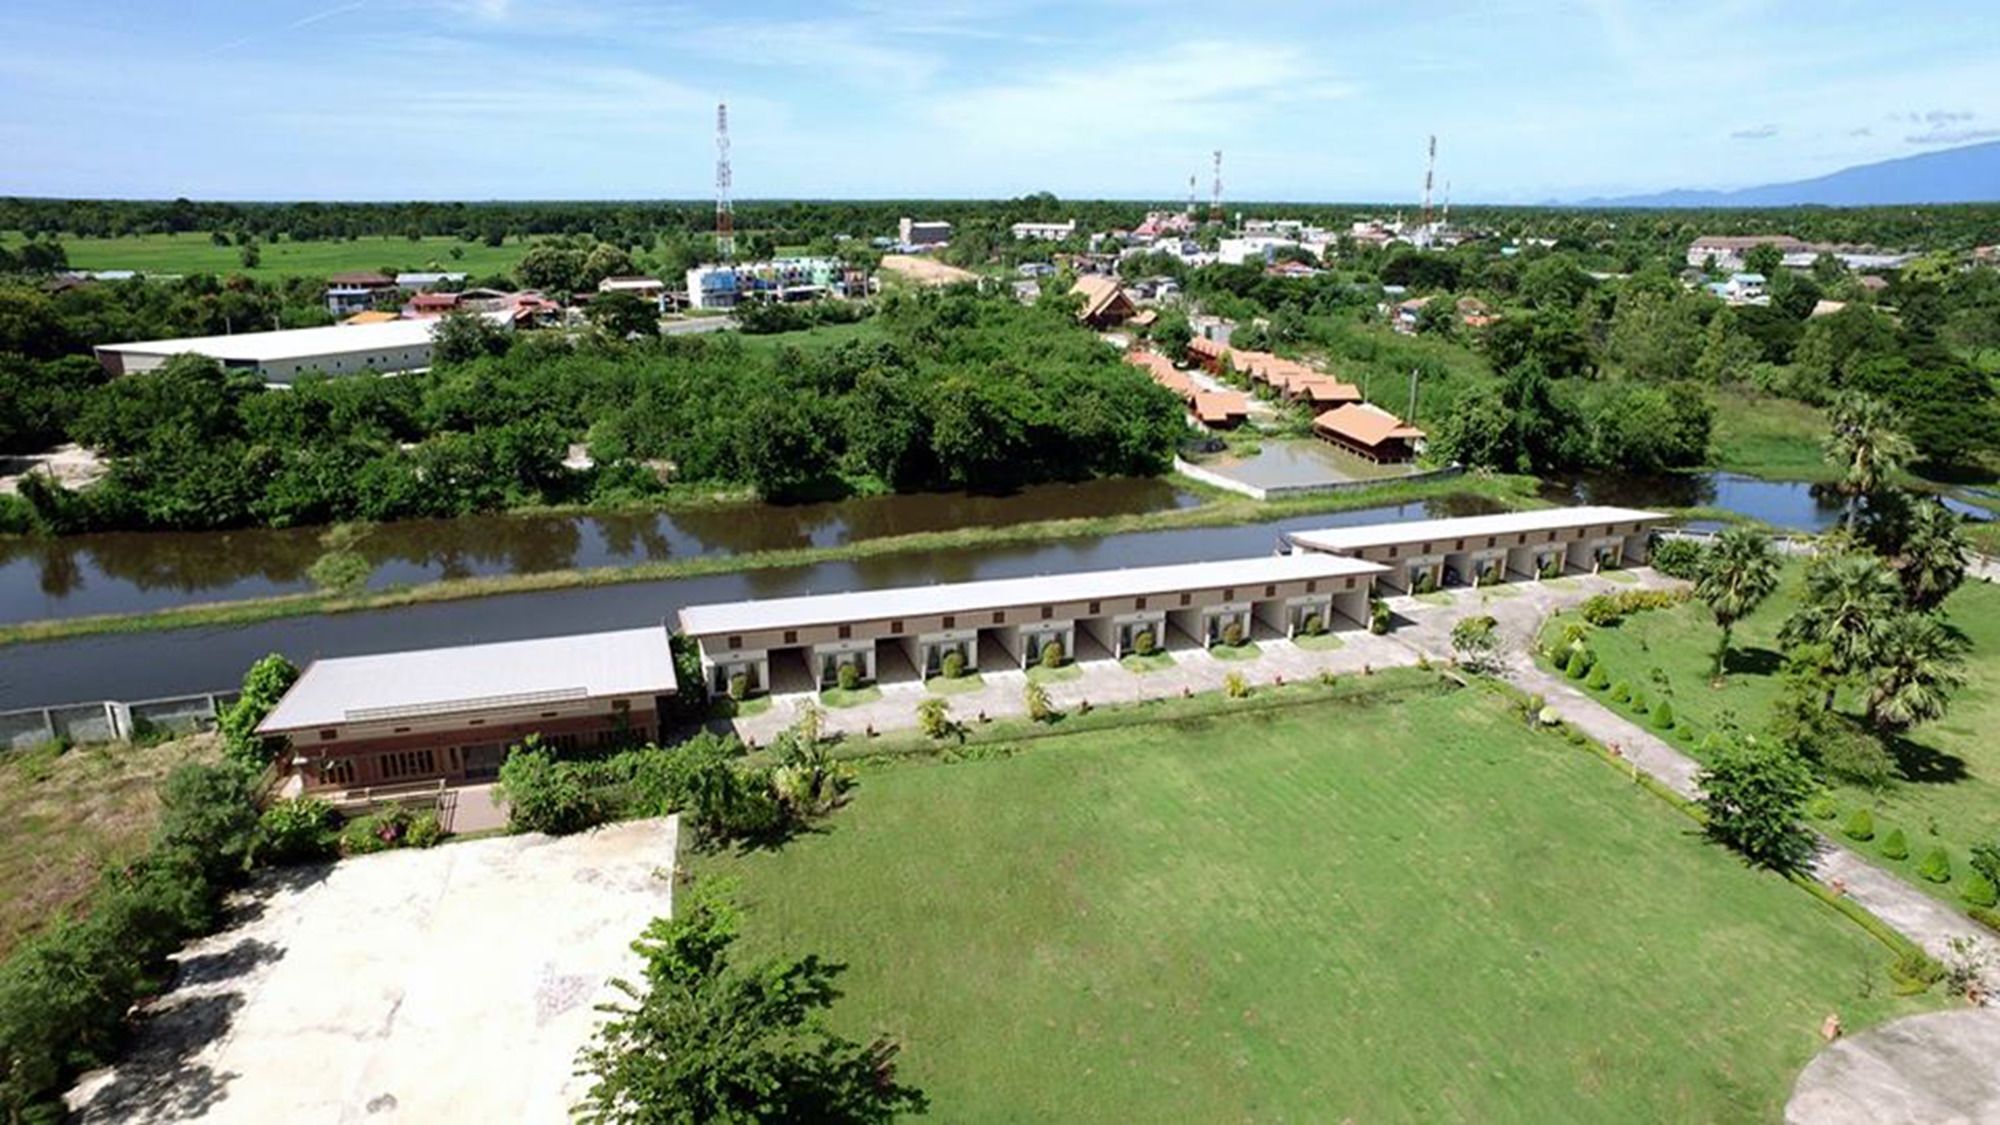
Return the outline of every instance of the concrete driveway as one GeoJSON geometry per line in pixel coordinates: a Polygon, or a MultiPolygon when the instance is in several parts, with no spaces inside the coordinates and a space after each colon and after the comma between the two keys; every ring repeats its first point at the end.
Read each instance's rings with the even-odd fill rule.
{"type": "Polygon", "coordinates": [[[587,1084],[572,1075],[575,1056],[601,1018],[593,1006],[612,997],[611,976],[637,977],[640,964],[628,947],[651,919],[669,914],[677,825],[670,819],[623,823],[565,839],[524,835],[395,852],[276,873],[240,899],[238,924],[178,953],[179,982],[140,1018],[135,1046],[118,1066],[87,1075],[67,1097],[76,1119],[86,1122],[440,1122],[563,1121],[587,1084]]]}
{"type": "Polygon", "coordinates": [[[1789,1125],[1938,1125],[1942,1123],[2000,1123],[2000,1010],[1974,1009],[1907,1017],[1835,1042],[1819,1053],[1800,1075],[1784,1118],[1789,1125]]]}

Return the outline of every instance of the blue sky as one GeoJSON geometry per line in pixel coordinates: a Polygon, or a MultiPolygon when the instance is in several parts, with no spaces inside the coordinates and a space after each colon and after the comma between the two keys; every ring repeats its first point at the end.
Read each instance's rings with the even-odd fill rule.
{"type": "Polygon", "coordinates": [[[730,101],[737,197],[998,197],[1048,189],[1066,197],[1179,198],[1193,172],[1207,196],[1210,150],[1224,149],[1226,194],[1236,199],[1405,200],[1420,192],[1425,134],[1440,135],[1439,177],[1460,201],[1526,202],[1678,187],[1732,187],[1810,176],[1840,167],[2000,136],[2000,7],[1991,0],[1941,0],[1919,6],[1881,0],[1504,0],[1488,3],[1226,3],[839,0],[678,5],[620,0],[5,0],[0,22],[0,194],[261,199],[687,198],[712,194],[714,103],[730,101]]]}

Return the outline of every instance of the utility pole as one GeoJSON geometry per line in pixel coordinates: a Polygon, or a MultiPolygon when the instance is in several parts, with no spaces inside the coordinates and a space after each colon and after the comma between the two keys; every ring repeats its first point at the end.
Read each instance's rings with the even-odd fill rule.
{"type": "Polygon", "coordinates": [[[1415,423],[1418,401],[1418,387],[1419,369],[1413,366],[1410,374],[1409,391],[1409,403],[1408,412],[1405,419],[1407,423],[1414,425],[1415,423]]]}

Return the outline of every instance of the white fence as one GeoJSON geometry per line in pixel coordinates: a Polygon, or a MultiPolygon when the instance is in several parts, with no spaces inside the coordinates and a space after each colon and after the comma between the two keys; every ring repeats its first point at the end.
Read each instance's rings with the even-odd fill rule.
{"type": "Polygon", "coordinates": [[[179,734],[214,728],[219,715],[236,697],[236,691],[123,702],[102,701],[0,712],[0,748],[21,749],[59,740],[80,744],[125,741],[160,732],[179,734]]]}
{"type": "Polygon", "coordinates": [[[1288,496],[1366,488],[1392,484],[1405,484],[1456,477],[1463,474],[1464,468],[1456,465],[1417,472],[1403,476],[1369,479],[1335,480],[1264,487],[1251,484],[1203,467],[1176,456],[1173,466],[1177,472],[1214,487],[1262,501],[1288,496]]]}

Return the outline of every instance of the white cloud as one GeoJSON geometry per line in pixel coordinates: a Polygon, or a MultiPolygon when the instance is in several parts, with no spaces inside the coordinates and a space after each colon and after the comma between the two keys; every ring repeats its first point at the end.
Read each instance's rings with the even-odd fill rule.
{"type": "Polygon", "coordinates": [[[1780,128],[1775,124],[1767,123],[1757,126],[1733,131],[1729,134],[1732,139],[1743,140],[1763,140],[1777,136],[1780,128]]]}

